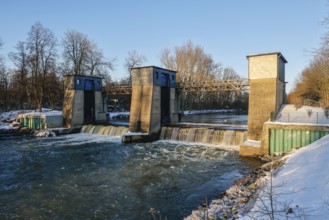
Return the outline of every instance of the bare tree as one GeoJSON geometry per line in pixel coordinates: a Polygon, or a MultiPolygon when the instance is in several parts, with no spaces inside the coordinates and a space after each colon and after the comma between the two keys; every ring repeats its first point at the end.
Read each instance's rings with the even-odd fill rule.
{"type": "Polygon", "coordinates": [[[66,32],[64,39],[62,41],[63,49],[63,55],[64,61],[63,68],[66,72],[66,74],[89,75],[94,75],[101,76],[105,78],[109,78],[109,74],[110,70],[113,70],[113,59],[112,61],[105,58],[102,51],[98,47],[96,43],[92,41],[85,35],[79,32],[70,30],[66,32]]]}
{"type": "Polygon", "coordinates": [[[8,95],[9,95],[8,89],[9,83],[9,73],[7,70],[3,61],[3,59],[0,59],[0,110],[8,110],[9,104],[9,99],[8,95]]]}
{"type": "MultiPolygon", "coordinates": [[[[10,104],[10,72],[7,68],[5,64],[5,60],[4,56],[0,55],[0,110],[9,110],[11,102],[10,104]]],[[[2,47],[3,43],[1,39],[0,40],[0,49],[2,49],[2,47]]]]}
{"type": "Polygon", "coordinates": [[[79,32],[71,30],[70,30],[65,33],[65,37],[62,41],[63,49],[63,56],[65,63],[69,70],[71,74],[84,75],[86,74],[86,68],[90,51],[91,47],[91,43],[87,37],[87,36],[79,32]]]}
{"type": "Polygon", "coordinates": [[[313,104],[319,102],[321,106],[325,108],[329,107],[329,70],[328,72],[329,66],[329,56],[327,57],[322,54],[316,56],[311,62],[307,68],[305,68],[299,76],[295,83],[295,87],[289,96],[289,101],[298,106],[303,105],[305,100],[312,100],[313,104]]]}
{"type": "Polygon", "coordinates": [[[178,72],[177,76],[177,80],[181,82],[189,81],[193,81],[212,80],[220,75],[222,71],[221,64],[215,62],[209,54],[206,54],[201,46],[196,46],[190,41],[184,45],[180,47],[175,47],[173,54],[171,53],[169,49],[163,49],[160,59],[162,66],[168,69],[175,70],[178,72]]]}
{"type": "Polygon", "coordinates": [[[18,108],[23,108],[28,104],[26,103],[31,103],[30,96],[31,92],[29,88],[31,88],[29,82],[29,76],[28,78],[29,70],[29,62],[28,51],[26,43],[22,41],[18,42],[15,48],[17,52],[13,52],[9,53],[9,57],[13,63],[16,68],[14,71],[13,80],[13,84],[15,84],[15,86],[14,86],[17,90],[14,95],[17,95],[17,100],[19,100],[19,104],[18,108]]]}
{"type": "MultiPolygon", "coordinates": [[[[219,79],[222,73],[222,68],[221,64],[217,63],[213,60],[212,56],[204,52],[203,48],[200,46],[195,46],[190,40],[189,42],[180,47],[175,47],[173,53],[168,49],[164,49],[161,54],[160,61],[162,66],[168,69],[177,71],[177,81],[182,83],[187,82],[196,82],[211,81],[217,79],[219,79]]],[[[200,104],[205,101],[205,94],[203,93],[193,94],[189,93],[181,94],[183,100],[182,107],[183,109],[192,108],[196,104],[200,104]]]]}
{"type": "Polygon", "coordinates": [[[138,54],[136,50],[133,50],[129,52],[128,55],[125,60],[124,67],[126,70],[128,74],[128,76],[126,80],[128,84],[131,84],[131,69],[135,67],[138,67],[142,65],[146,62],[147,62],[147,58],[143,55],[142,54],[138,54]]]}
{"type": "MultiPolygon", "coordinates": [[[[3,43],[0,37],[0,51],[2,48],[3,43]]],[[[3,62],[3,58],[4,59],[2,55],[0,55],[0,62],[3,62]]]]}
{"type": "Polygon", "coordinates": [[[31,71],[33,93],[36,101],[38,110],[42,112],[42,104],[45,88],[45,82],[46,78],[49,73],[54,71],[55,67],[55,63],[56,51],[55,47],[56,45],[56,40],[53,34],[49,29],[42,26],[42,24],[37,22],[32,26],[30,31],[28,35],[27,46],[28,47],[29,63],[31,71]]]}
{"type": "Polygon", "coordinates": [[[88,54],[86,65],[86,70],[89,75],[95,75],[103,77],[105,80],[110,81],[111,79],[109,74],[111,70],[115,69],[114,68],[113,64],[114,60],[109,60],[104,57],[103,53],[98,47],[96,43],[92,42],[90,42],[90,50],[88,54]]]}
{"type": "MultiPolygon", "coordinates": [[[[303,105],[305,100],[310,100],[314,103],[320,103],[323,108],[329,108],[329,32],[328,30],[322,38],[322,43],[320,47],[312,54],[313,57],[309,64],[300,74],[296,80],[294,88],[288,96],[289,103],[299,106],[303,105]]],[[[328,28],[329,26],[329,15],[324,20],[323,24],[328,28]]]]}

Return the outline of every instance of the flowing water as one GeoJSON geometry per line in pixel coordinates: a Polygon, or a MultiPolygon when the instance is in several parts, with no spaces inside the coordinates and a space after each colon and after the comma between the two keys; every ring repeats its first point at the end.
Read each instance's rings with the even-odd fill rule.
{"type": "Polygon", "coordinates": [[[201,143],[205,143],[217,145],[222,146],[232,146],[239,147],[243,142],[247,140],[247,130],[225,130],[209,128],[201,128],[167,127],[162,127],[160,136],[160,140],[170,140],[190,142],[201,143]]]}
{"type": "Polygon", "coordinates": [[[129,144],[122,144],[119,138],[106,135],[82,134],[75,134],[41,139],[34,139],[23,137],[0,140],[0,219],[153,219],[148,212],[152,208],[160,211],[162,217],[169,219],[180,219],[202,204],[205,198],[212,199],[221,192],[228,188],[235,180],[250,172],[252,168],[259,165],[258,161],[240,158],[237,151],[227,150],[206,146],[200,146],[184,143],[160,141],[151,143],[129,144]]]}

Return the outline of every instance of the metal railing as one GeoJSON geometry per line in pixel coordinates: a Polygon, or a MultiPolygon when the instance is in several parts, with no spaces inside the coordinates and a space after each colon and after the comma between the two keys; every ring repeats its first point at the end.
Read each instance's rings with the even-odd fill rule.
{"type": "Polygon", "coordinates": [[[115,85],[109,86],[105,88],[104,89],[105,92],[109,95],[126,94],[131,94],[132,92],[132,86],[127,84],[122,84],[124,85],[115,85]]]}
{"type": "Polygon", "coordinates": [[[306,113],[308,112],[302,112],[302,113],[295,114],[297,113],[283,113],[285,114],[280,113],[276,115],[274,114],[276,113],[271,113],[271,120],[272,122],[291,123],[312,124],[323,125],[328,125],[329,127],[329,117],[327,117],[324,113],[320,112],[306,113]]]}
{"type": "Polygon", "coordinates": [[[202,92],[223,91],[230,91],[241,90],[245,90],[249,89],[249,83],[248,79],[236,79],[234,80],[224,80],[214,81],[194,82],[189,82],[177,83],[177,87],[180,91],[193,92],[198,92],[202,91],[202,92]]]}

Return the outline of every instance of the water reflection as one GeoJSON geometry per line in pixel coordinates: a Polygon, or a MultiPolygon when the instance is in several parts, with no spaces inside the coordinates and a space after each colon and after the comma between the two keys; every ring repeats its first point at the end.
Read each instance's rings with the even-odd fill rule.
{"type": "Polygon", "coordinates": [[[217,114],[198,114],[184,115],[181,120],[181,122],[190,123],[197,123],[216,124],[223,124],[242,125],[247,125],[248,121],[248,115],[244,115],[226,114],[219,114],[215,113],[217,114]]]}

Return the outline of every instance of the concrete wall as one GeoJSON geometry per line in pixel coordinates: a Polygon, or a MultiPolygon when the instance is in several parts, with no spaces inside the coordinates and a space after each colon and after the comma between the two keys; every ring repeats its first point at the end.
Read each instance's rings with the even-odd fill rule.
{"type": "Polygon", "coordinates": [[[276,88],[276,100],[275,113],[278,113],[283,103],[284,105],[285,101],[285,83],[280,80],[277,80],[276,83],[277,83],[276,88]]]}
{"type": "Polygon", "coordinates": [[[102,95],[101,91],[95,91],[95,118],[97,122],[106,122],[106,113],[104,107],[103,99],[103,95],[102,95]]]}
{"type": "Polygon", "coordinates": [[[250,80],[249,106],[248,115],[248,139],[255,140],[260,140],[262,129],[264,122],[270,119],[271,112],[276,111],[277,106],[282,105],[277,103],[277,79],[260,79],[250,80]]]}
{"type": "Polygon", "coordinates": [[[273,129],[295,130],[314,131],[329,131],[329,126],[325,126],[309,125],[289,124],[288,123],[282,124],[268,122],[264,124],[263,134],[262,139],[261,146],[263,150],[266,154],[269,154],[270,152],[269,146],[270,136],[270,130],[273,129]]]}
{"type": "Polygon", "coordinates": [[[83,124],[84,116],[84,91],[80,90],[72,90],[67,92],[73,92],[74,96],[72,108],[72,116],[70,126],[71,127],[79,126],[83,124]]]}
{"type": "Polygon", "coordinates": [[[278,71],[278,67],[277,54],[263,54],[265,55],[250,56],[248,57],[249,75],[249,80],[258,79],[273,78],[277,78],[278,71]]]}
{"type": "Polygon", "coordinates": [[[161,130],[161,87],[159,86],[153,86],[153,92],[151,108],[151,112],[149,133],[156,133],[161,130]]]}
{"type": "Polygon", "coordinates": [[[132,85],[132,89],[131,106],[130,113],[129,130],[132,132],[139,132],[148,133],[150,132],[151,116],[152,103],[153,91],[153,86],[132,85]]]}
{"type": "Polygon", "coordinates": [[[73,90],[73,77],[65,77],[64,80],[64,91],[63,110],[64,126],[67,127],[71,127],[71,123],[73,115],[73,109],[75,97],[76,90],[73,90]]]}
{"type": "Polygon", "coordinates": [[[177,123],[179,122],[178,115],[179,110],[178,107],[179,107],[178,104],[178,96],[175,88],[170,88],[170,111],[171,123],[177,123]]]}
{"type": "Polygon", "coordinates": [[[63,127],[63,118],[62,116],[54,115],[56,116],[50,115],[49,116],[45,116],[46,127],[49,128],[58,128],[63,127]]]}

